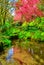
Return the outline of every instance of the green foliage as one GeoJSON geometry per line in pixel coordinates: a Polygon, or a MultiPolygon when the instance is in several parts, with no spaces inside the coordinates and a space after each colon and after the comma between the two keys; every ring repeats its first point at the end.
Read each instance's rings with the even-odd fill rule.
{"type": "Polygon", "coordinates": [[[37,17],[36,19],[29,23],[24,22],[21,26],[17,26],[15,33],[18,35],[19,39],[22,39],[27,40],[28,38],[32,38],[32,39],[44,41],[44,17],[40,17],[42,18],[37,17]],[[17,31],[17,32],[16,33],[16,31],[17,31]]]}
{"type": "MultiPolygon", "coordinates": [[[[2,26],[1,24],[0,28],[1,32],[0,33],[0,44],[1,42],[5,44],[3,45],[9,45],[10,47],[12,42],[10,38],[13,36],[14,37],[17,35],[20,41],[21,40],[25,40],[26,44],[28,40],[29,42],[30,40],[30,38],[38,41],[38,40],[43,41],[44,41],[44,17],[38,18],[40,17],[37,18],[31,22],[26,23],[28,22],[24,22],[21,26],[20,23],[17,23],[13,24],[13,22],[6,21],[4,25],[2,26]]],[[[26,45],[27,47],[27,44],[26,45]]]]}
{"type": "Polygon", "coordinates": [[[9,34],[9,32],[7,32],[9,29],[12,26],[8,25],[9,24],[9,21],[7,25],[6,24],[7,22],[3,26],[0,26],[0,30],[2,30],[0,31],[0,43],[2,42],[2,43],[6,43],[4,45],[10,45],[11,44],[11,40],[9,40],[10,35],[6,35],[9,34]],[[6,32],[7,32],[7,33],[6,32]]]}
{"type": "Polygon", "coordinates": [[[44,11],[44,3],[43,5],[44,2],[38,5],[38,6],[40,10],[44,11]]]}
{"type": "Polygon", "coordinates": [[[9,0],[0,0],[0,43],[4,43],[3,44],[4,47],[6,45],[11,46],[11,40],[9,39],[11,35],[12,37],[14,32],[13,29],[14,29],[13,24],[13,18],[10,13],[9,11],[12,7],[10,3],[9,4],[9,0]]]}

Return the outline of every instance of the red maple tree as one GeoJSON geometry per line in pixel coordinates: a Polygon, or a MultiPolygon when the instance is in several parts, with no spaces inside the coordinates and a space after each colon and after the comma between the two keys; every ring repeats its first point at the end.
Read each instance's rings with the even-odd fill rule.
{"type": "Polygon", "coordinates": [[[40,2],[40,0],[21,0],[15,4],[16,8],[17,8],[15,12],[17,14],[14,16],[14,20],[23,20],[23,18],[27,21],[31,20],[32,19],[37,16],[41,17],[42,15],[43,17],[43,13],[37,6],[40,2]]]}

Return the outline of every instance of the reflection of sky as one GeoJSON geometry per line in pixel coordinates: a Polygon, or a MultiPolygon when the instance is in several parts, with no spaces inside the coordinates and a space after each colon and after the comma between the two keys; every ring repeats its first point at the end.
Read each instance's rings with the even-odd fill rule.
{"type": "Polygon", "coordinates": [[[12,15],[13,17],[15,14],[15,8],[11,8],[9,11],[12,15]]]}
{"type": "MultiPolygon", "coordinates": [[[[13,17],[15,14],[15,8],[11,8],[9,11],[12,15],[13,17]]],[[[9,4],[10,2],[14,2],[14,3],[18,1],[19,0],[9,0],[9,4]]]]}
{"type": "Polygon", "coordinates": [[[17,2],[19,0],[9,0],[9,2],[17,2]]]}

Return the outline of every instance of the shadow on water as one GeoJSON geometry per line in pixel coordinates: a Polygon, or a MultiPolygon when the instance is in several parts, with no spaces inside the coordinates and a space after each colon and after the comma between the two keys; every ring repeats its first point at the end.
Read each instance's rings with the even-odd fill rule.
{"type": "Polygon", "coordinates": [[[4,50],[3,43],[0,43],[0,54],[1,56],[4,52],[4,50]]]}

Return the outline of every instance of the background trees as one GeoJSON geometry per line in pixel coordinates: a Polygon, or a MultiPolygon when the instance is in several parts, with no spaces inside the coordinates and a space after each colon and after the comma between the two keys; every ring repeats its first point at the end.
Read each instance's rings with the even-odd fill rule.
{"type": "Polygon", "coordinates": [[[10,46],[11,41],[9,39],[10,36],[8,35],[10,31],[8,32],[6,31],[10,30],[10,29],[12,25],[13,19],[11,18],[13,18],[10,12],[9,11],[12,7],[10,3],[9,4],[9,0],[0,0],[0,44],[3,43],[4,43],[4,46],[6,42],[7,46],[9,44],[10,46]]]}

